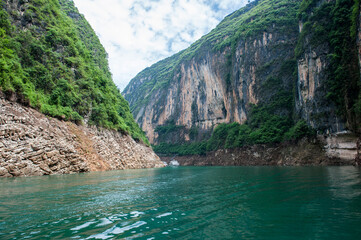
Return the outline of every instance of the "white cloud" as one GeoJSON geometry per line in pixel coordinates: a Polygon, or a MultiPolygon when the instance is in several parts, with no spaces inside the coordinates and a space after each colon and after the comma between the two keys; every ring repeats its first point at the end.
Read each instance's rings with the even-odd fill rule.
{"type": "Polygon", "coordinates": [[[98,35],[109,56],[109,62],[114,81],[122,91],[132,78],[140,71],[156,62],[177,52],[187,47],[212,29],[221,21],[223,17],[238,9],[246,4],[248,0],[145,0],[74,0],[75,4],[79,10],[84,15],[98,35]]]}

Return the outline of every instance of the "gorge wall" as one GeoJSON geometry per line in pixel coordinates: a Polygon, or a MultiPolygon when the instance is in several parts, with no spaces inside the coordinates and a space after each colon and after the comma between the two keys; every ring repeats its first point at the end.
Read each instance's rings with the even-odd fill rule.
{"type": "Polygon", "coordinates": [[[0,177],[43,175],[135,168],[161,167],[163,164],[148,145],[148,140],[133,118],[127,102],[122,96],[112,80],[108,65],[107,54],[94,31],[84,17],[79,13],[72,0],[0,0],[0,172],[0,177]]]}
{"type": "Polygon", "coordinates": [[[295,110],[307,123],[320,132],[334,133],[349,130],[359,133],[360,121],[356,119],[360,113],[356,110],[360,97],[360,66],[358,60],[360,57],[357,36],[359,34],[359,17],[360,13],[358,1],[311,1],[302,5],[299,11],[300,19],[299,24],[300,34],[295,52],[298,68],[298,79],[296,89],[295,110]]]}
{"type": "Polygon", "coordinates": [[[164,165],[150,147],[135,141],[128,135],[113,130],[109,130],[86,125],[80,126],[70,122],[61,121],[57,119],[46,116],[33,109],[14,102],[16,98],[15,94],[8,102],[2,93],[0,96],[0,177],[25,176],[60,174],[64,174],[93,171],[163,167],[164,165]]]}
{"type": "MultiPolygon", "coordinates": [[[[331,158],[353,158],[357,155],[356,144],[360,131],[361,116],[360,79],[360,13],[359,2],[354,0],[330,1],[316,0],[305,1],[287,0],[261,0],[252,2],[245,7],[226,17],[218,26],[187,49],[140,72],[130,83],[124,91],[124,96],[129,102],[135,118],[153,144],[187,144],[208,139],[218,124],[235,122],[249,126],[250,132],[239,146],[256,143],[279,142],[287,138],[287,132],[283,137],[281,132],[291,128],[295,124],[304,122],[317,132],[319,138],[325,139],[320,145],[325,155],[331,158]],[[343,147],[344,135],[352,134],[349,154],[343,147]],[[278,120],[286,127],[278,126],[271,130],[278,120]],[[272,140],[269,136],[275,134],[281,136],[272,140]],[[341,143],[329,145],[332,141],[341,143]]],[[[233,141],[242,141],[235,137],[233,141]]]]}
{"type": "MultiPolygon", "coordinates": [[[[125,97],[129,102],[135,118],[147,135],[150,141],[155,144],[162,142],[183,142],[193,140],[199,141],[208,137],[212,130],[217,124],[235,122],[243,123],[247,120],[252,105],[259,105],[281,97],[286,94],[292,95],[292,89],[295,79],[293,73],[297,63],[293,58],[298,35],[297,14],[298,1],[256,1],[227,17],[210,33],[202,38],[187,49],[146,69],[131,81],[123,93],[125,97]],[[168,127],[176,126],[172,130],[177,133],[170,135],[162,134],[162,130],[158,126],[168,127]],[[262,28],[258,25],[263,25],[262,18],[272,19],[272,23],[262,28]],[[277,13],[283,10],[288,12],[287,18],[279,19],[277,13]],[[262,10],[270,4],[274,6],[265,12],[262,10]]],[[[291,114],[290,106],[277,106],[275,110],[284,115],[291,114]]]]}

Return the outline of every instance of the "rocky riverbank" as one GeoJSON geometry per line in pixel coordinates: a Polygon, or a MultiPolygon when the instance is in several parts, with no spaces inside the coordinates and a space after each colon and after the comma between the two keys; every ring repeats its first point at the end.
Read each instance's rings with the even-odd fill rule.
{"type": "Polygon", "coordinates": [[[16,96],[10,99],[11,101],[6,100],[4,95],[0,93],[0,177],[26,176],[60,174],[64,174],[93,171],[101,171],[123,169],[147,168],[162,167],[163,165],[158,156],[153,152],[151,148],[135,141],[129,136],[116,131],[93,127],[76,125],[76,124],[48,117],[31,108],[16,103],[16,96]]]}
{"type": "Polygon", "coordinates": [[[353,134],[344,132],[342,133],[325,136],[318,136],[317,139],[303,139],[297,142],[287,142],[278,144],[264,145],[257,145],[234,149],[222,149],[202,155],[184,156],[161,156],[161,160],[168,163],[172,160],[178,161],[181,166],[263,166],[267,165],[292,166],[298,166],[309,165],[314,166],[319,165],[323,166],[330,165],[360,165],[361,147],[359,137],[353,134]]]}

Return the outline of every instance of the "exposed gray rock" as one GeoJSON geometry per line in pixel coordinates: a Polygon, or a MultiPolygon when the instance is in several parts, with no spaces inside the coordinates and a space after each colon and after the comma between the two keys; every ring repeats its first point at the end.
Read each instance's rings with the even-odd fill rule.
{"type": "Polygon", "coordinates": [[[25,107],[17,103],[6,101],[0,93],[0,177],[23,176],[33,176],[57,174],[64,174],[82,172],[137,168],[145,168],[160,167],[164,166],[152,149],[140,143],[135,142],[130,136],[111,130],[104,129],[100,129],[96,127],[80,126],[48,117],[31,108],[25,107]]]}
{"type": "Polygon", "coordinates": [[[354,164],[358,153],[357,150],[357,146],[358,136],[349,132],[344,131],[346,132],[340,132],[335,134],[331,134],[325,137],[319,136],[319,139],[323,142],[325,151],[326,151],[326,155],[330,158],[335,158],[340,159],[345,162],[350,164],[354,164]]]}
{"type": "MultiPolygon", "coordinates": [[[[195,165],[200,166],[260,166],[264,165],[277,166],[300,166],[311,165],[315,166],[340,165],[350,165],[355,164],[354,160],[349,157],[342,156],[342,145],[349,141],[345,139],[353,139],[353,136],[342,136],[332,135],[334,136],[316,139],[303,139],[298,142],[286,142],[278,144],[258,145],[249,146],[235,149],[222,149],[200,156],[196,155],[190,156],[161,157],[162,160],[168,163],[171,161],[176,161],[183,166],[195,165]],[[338,144],[331,147],[334,154],[330,154],[329,142],[334,142],[338,144]]],[[[353,148],[348,150],[348,156],[349,156],[356,152],[353,148]]]]}
{"type": "MultiPolygon", "coordinates": [[[[237,45],[231,65],[227,65],[231,50],[227,48],[221,52],[213,52],[210,48],[188,61],[181,62],[179,68],[170,81],[169,86],[149,93],[137,92],[138,85],[152,80],[153,75],[146,79],[136,79],[131,82],[123,93],[131,106],[141,98],[150,98],[149,102],[140,109],[134,116],[136,120],[145,132],[151,143],[157,144],[161,142],[176,143],[192,140],[188,129],[197,128],[197,140],[202,140],[203,135],[206,139],[208,135],[217,124],[235,122],[243,123],[247,120],[251,104],[256,104],[269,101],[276,94],[268,88],[266,90],[261,88],[271,77],[279,74],[284,62],[292,59],[297,37],[297,31],[282,33],[274,29],[270,29],[266,32],[240,41],[237,45]],[[179,128],[177,133],[167,135],[165,139],[155,131],[157,126],[164,125],[173,120],[177,126],[185,126],[185,128],[179,128]],[[230,82],[225,81],[228,73],[230,77],[230,82]],[[268,67],[272,63],[272,68],[268,67]]],[[[279,87],[289,91],[293,85],[292,74],[284,74],[281,78],[283,83],[279,87]]]]}

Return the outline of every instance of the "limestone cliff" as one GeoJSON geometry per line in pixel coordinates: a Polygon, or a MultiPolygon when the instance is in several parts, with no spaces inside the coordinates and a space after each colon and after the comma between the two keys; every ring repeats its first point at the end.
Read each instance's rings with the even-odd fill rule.
{"type": "Polygon", "coordinates": [[[298,0],[258,0],[226,17],[218,26],[187,49],[140,72],[130,83],[124,91],[124,95],[129,102],[135,118],[146,133],[158,153],[169,154],[203,154],[222,148],[241,148],[258,144],[279,143],[290,140],[300,140],[304,136],[323,141],[317,141],[324,157],[331,159],[338,159],[347,163],[355,162],[358,147],[357,140],[361,131],[361,97],[360,64],[361,58],[360,41],[361,35],[360,24],[361,14],[358,0],[298,0]]]}
{"type": "MultiPolygon", "coordinates": [[[[212,32],[203,37],[189,48],[175,55],[156,64],[140,73],[132,80],[123,93],[125,97],[129,102],[135,118],[147,135],[151,143],[157,144],[161,142],[176,143],[190,141],[198,141],[208,138],[213,129],[217,124],[235,122],[244,123],[248,118],[252,106],[275,101],[286,94],[292,98],[292,89],[295,79],[294,72],[296,65],[294,59],[294,49],[297,43],[298,29],[296,18],[299,1],[266,1],[255,1],[238,11],[225,18],[212,32]],[[278,16],[279,11],[287,11],[283,17],[278,16]]],[[[290,115],[292,111],[289,105],[276,107],[274,111],[282,115],[290,115]]]]}
{"type": "Polygon", "coordinates": [[[187,49],[144,70],[135,77],[124,91],[124,95],[129,102],[135,118],[147,135],[153,144],[166,143],[182,143],[207,139],[215,126],[221,123],[249,123],[254,107],[266,109],[273,114],[285,117],[295,122],[303,120],[320,134],[332,134],[345,131],[360,132],[361,101],[360,96],[360,15],[359,2],[351,0],[329,1],[317,0],[305,1],[279,0],[273,1],[264,0],[253,2],[225,18],[218,26],[187,49]]]}
{"type": "Polygon", "coordinates": [[[359,97],[360,87],[360,66],[358,60],[360,55],[357,37],[360,35],[359,22],[359,10],[358,1],[332,1],[315,0],[303,4],[299,14],[301,15],[299,25],[300,34],[296,49],[296,53],[298,68],[298,79],[296,89],[296,97],[295,102],[296,112],[314,128],[321,132],[335,133],[347,130],[358,132],[360,123],[361,122],[357,119],[359,114],[356,110],[358,103],[356,103],[359,97]]]}
{"type": "MultiPolygon", "coordinates": [[[[23,106],[15,102],[6,100],[2,94],[0,96],[0,177],[45,175],[56,174],[64,174],[81,172],[96,171],[139,168],[151,168],[164,166],[157,155],[153,152],[151,148],[136,142],[128,135],[113,130],[109,130],[92,126],[79,126],[73,123],[58,120],[54,118],[48,117],[31,108],[23,106]]],[[[17,100],[14,95],[11,100],[17,100]]]]}

